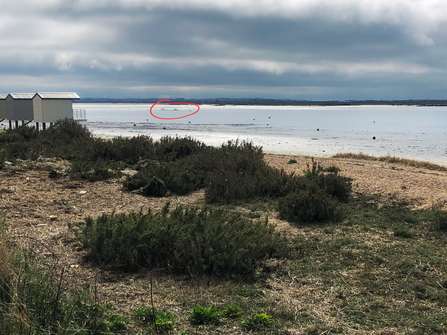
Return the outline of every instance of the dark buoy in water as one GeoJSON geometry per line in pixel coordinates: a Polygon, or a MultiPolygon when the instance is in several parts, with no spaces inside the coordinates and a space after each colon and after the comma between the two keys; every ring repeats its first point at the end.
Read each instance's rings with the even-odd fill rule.
{"type": "Polygon", "coordinates": [[[317,128],[317,131],[319,131],[319,128],[317,128]]]}
{"type": "Polygon", "coordinates": [[[167,127],[163,127],[164,131],[166,128],[167,127]]]}
{"type": "Polygon", "coordinates": [[[376,138],[377,137],[373,136],[373,140],[376,140],[376,138]]]}
{"type": "Polygon", "coordinates": [[[132,125],[135,127],[136,127],[136,124],[132,125]]]}

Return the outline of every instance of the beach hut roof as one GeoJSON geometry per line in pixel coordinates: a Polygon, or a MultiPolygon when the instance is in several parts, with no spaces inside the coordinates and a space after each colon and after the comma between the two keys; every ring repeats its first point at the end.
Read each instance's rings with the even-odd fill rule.
{"type": "Polygon", "coordinates": [[[37,95],[41,97],[39,98],[46,99],[71,99],[69,100],[76,99],[80,99],[80,98],[76,93],[72,92],[38,92],[37,95]]]}
{"type": "Polygon", "coordinates": [[[19,99],[32,100],[36,94],[37,93],[10,93],[9,95],[14,99],[19,99]]]}
{"type": "Polygon", "coordinates": [[[0,100],[5,100],[8,94],[4,94],[0,93],[0,100]]]}

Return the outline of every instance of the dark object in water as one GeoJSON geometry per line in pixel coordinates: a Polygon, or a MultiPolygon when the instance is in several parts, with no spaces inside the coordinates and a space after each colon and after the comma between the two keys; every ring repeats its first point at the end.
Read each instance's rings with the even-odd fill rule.
{"type": "Polygon", "coordinates": [[[377,137],[373,136],[373,140],[376,140],[376,138],[377,137]]]}

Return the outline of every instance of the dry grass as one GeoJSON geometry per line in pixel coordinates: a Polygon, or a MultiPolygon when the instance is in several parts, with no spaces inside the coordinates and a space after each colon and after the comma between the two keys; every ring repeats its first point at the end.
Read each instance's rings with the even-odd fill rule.
{"type": "Polygon", "coordinates": [[[426,169],[430,170],[441,171],[447,171],[447,167],[439,165],[424,161],[415,160],[396,157],[390,155],[377,157],[368,155],[361,153],[356,154],[354,153],[340,153],[331,157],[334,158],[341,158],[361,160],[374,161],[399,164],[407,166],[426,169]]]}
{"type": "MultiPolygon", "coordinates": [[[[426,209],[434,207],[439,207],[442,209],[447,209],[447,171],[435,171],[427,169],[423,167],[417,167],[382,161],[374,160],[366,160],[347,158],[335,158],[318,158],[317,160],[323,167],[336,166],[341,169],[340,174],[352,178],[353,192],[355,196],[366,195],[376,195],[382,205],[404,204],[409,206],[413,209],[426,209]]],[[[285,170],[288,173],[294,173],[298,175],[302,175],[311,161],[311,157],[283,155],[266,155],[265,160],[271,165],[276,168],[285,170]],[[290,159],[294,159],[298,162],[295,164],[286,164],[290,159]]]]}
{"type": "MultiPolygon", "coordinates": [[[[10,261],[10,250],[5,236],[4,233],[0,233],[0,281],[5,279],[9,276],[11,272],[10,261]]],[[[2,289],[1,287],[0,290],[2,289]]]]}
{"type": "MultiPolygon", "coordinates": [[[[428,208],[447,200],[447,173],[443,171],[429,171],[423,167],[403,166],[383,161],[332,158],[319,160],[325,168],[332,165],[340,167],[343,175],[352,177],[357,202],[346,204],[350,216],[340,225],[293,225],[278,219],[272,202],[251,203],[242,207],[231,207],[253,217],[268,215],[270,221],[276,223],[279,230],[295,241],[301,250],[294,260],[271,263],[259,281],[253,283],[230,281],[212,277],[203,277],[192,280],[155,271],[144,270],[138,273],[127,273],[107,271],[84,262],[85,251],[67,227],[67,222],[82,224],[85,216],[95,217],[103,213],[136,211],[149,208],[160,210],[168,198],[150,198],[124,191],[118,179],[91,183],[82,180],[52,179],[48,177],[49,170],[63,171],[66,167],[66,161],[44,160],[32,163],[18,162],[7,166],[0,173],[0,217],[7,220],[14,243],[27,247],[35,257],[57,259],[59,266],[66,268],[66,284],[75,287],[91,284],[100,302],[111,302],[112,310],[129,316],[137,306],[155,304],[155,309],[176,314],[177,334],[247,334],[241,327],[241,321],[252,314],[265,312],[276,320],[275,327],[261,331],[260,334],[416,334],[446,333],[436,325],[442,324],[442,311],[446,308],[444,280],[447,284],[447,270],[445,265],[446,237],[430,230],[428,220],[419,216],[418,212],[386,206],[407,203],[416,208],[428,208]],[[241,318],[213,326],[191,326],[186,314],[197,304],[208,307],[214,305],[221,307],[230,304],[241,306],[245,312],[241,318]],[[411,238],[398,237],[395,231],[409,231],[411,238]],[[376,195],[365,200],[365,195],[376,195]]],[[[279,155],[266,155],[265,160],[273,166],[291,172],[302,174],[311,158],[279,155]],[[291,158],[296,159],[298,164],[286,164],[291,158]]],[[[169,198],[172,204],[204,204],[204,192],[197,192],[187,196],[169,198]]],[[[0,243],[0,267],[8,252],[5,244],[0,243]]]]}

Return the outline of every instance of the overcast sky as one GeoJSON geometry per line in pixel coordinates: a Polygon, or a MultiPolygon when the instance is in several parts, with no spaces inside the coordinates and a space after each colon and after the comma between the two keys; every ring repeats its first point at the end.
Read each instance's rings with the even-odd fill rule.
{"type": "Polygon", "coordinates": [[[163,98],[178,97],[193,98],[216,97],[260,97],[317,100],[374,99],[447,99],[447,1],[441,0],[148,0],[0,0],[0,93],[19,92],[74,91],[82,97],[158,97],[163,98]]]}

